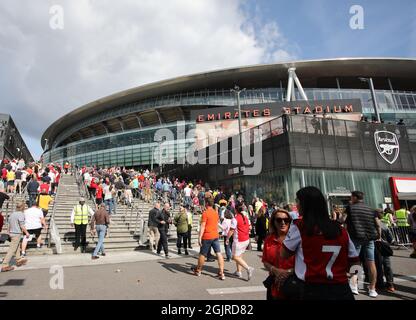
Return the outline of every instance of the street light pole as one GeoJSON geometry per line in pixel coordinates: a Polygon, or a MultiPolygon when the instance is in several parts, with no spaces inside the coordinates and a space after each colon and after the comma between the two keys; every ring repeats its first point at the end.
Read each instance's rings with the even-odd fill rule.
{"type": "Polygon", "coordinates": [[[154,152],[154,148],[149,146],[151,150],[151,170],[153,173],[153,166],[154,152]]]}
{"type": "Polygon", "coordinates": [[[372,78],[358,78],[363,82],[367,82],[369,85],[372,98],[373,104],[374,109],[377,120],[378,123],[382,122],[381,121],[380,115],[378,109],[378,105],[375,90],[372,78]]]}
{"type": "Polygon", "coordinates": [[[159,161],[160,173],[162,173],[163,167],[162,161],[161,148],[161,140],[159,143],[159,161]]]}
{"type": "Polygon", "coordinates": [[[242,156],[241,158],[242,148],[242,133],[241,114],[240,93],[245,91],[246,89],[244,88],[240,90],[240,87],[236,85],[235,85],[234,89],[231,89],[231,92],[234,92],[236,96],[237,99],[238,115],[239,113],[238,118],[239,138],[239,142],[240,158],[240,164],[241,162],[242,156]]]}

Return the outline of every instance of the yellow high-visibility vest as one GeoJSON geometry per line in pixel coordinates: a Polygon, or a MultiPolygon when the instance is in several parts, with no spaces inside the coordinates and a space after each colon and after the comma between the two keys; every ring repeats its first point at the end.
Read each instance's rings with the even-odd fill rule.
{"type": "Polygon", "coordinates": [[[383,224],[384,223],[387,227],[391,227],[391,221],[390,216],[391,218],[391,213],[387,213],[385,214],[384,214],[381,220],[383,224]]]}
{"type": "Polygon", "coordinates": [[[76,205],[74,209],[75,209],[74,220],[74,224],[77,225],[84,225],[88,224],[88,212],[89,214],[88,206],[86,205],[80,206],[82,205],[76,205]]]}
{"type": "Polygon", "coordinates": [[[193,223],[193,217],[191,212],[187,212],[188,225],[192,225],[193,223]]]}
{"type": "Polygon", "coordinates": [[[407,213],[406,209],[400,209],[395,212],[397,220],[397,226],[402,227],[406,227],[410,225],[407,222],[407,213]]]}

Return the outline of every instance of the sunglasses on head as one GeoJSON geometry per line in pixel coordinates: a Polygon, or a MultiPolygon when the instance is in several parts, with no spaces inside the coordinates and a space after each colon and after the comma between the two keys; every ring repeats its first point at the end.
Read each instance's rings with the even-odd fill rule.
{"type": "Polygon", "coordinates": [[[275,222],[280,223],[282,223],[284,220],[285,224],[289,224],[291,221],[291,219],[287,218],[275,218],[275,222]]]}

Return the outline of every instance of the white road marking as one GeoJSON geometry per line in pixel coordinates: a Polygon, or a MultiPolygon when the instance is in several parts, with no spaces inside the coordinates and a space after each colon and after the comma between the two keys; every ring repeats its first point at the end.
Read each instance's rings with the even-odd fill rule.
{"type": "Polygon", "coordinates": [[[262,292],[266,292],[266,288],[263,286],[247,286],[245,287],[231,287],[223,288],[207,289],[208,293],[212,295],[235,294],[238,293],[243,293],[262,292]]]}
{"type": "MultiPolygon", "coordinates": [[[[266,288],[263,286],[247,286],[245,287],[231,287],[223,288],[207,289],[207,292],[211,295],[217,295],[234,294],[245,293],[262,292],[266,292],[266,288]]],[[[412,275],[404,276],[400,275],[394,277],[394,282],[396,282],[416,281],[416,275],[412,275]]]]}
{"type": "MultiPolygon", "coordinates": [[[[405,282],[409,281],[411,282],[416,281],[416,275],[398,275],[393,277],[394,281],[394,283],[399,282],[405,282]]],[[[368,282],[357,281],[360,283],[369,284],[368,282]]]]}

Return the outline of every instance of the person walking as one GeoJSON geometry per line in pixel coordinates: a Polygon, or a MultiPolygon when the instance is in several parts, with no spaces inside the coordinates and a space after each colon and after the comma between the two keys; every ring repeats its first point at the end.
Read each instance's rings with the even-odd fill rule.
{"type": "Polygon", "coordinates": [[[174,225],[176,226],[177,230],[177,244],[178,252],[179,256],[181,253],[181,249],[182,243],[183,241],[184,252],[185,250],[185,255],[189,255],[187,248],[188,226],[188,218],[187,213],[185,207],[181,205],[178,213],[174,218],[174,225]]]}
{"type": "Polygon", "coordinates": [[[148,226],[149,248],[152,252],[156,252],[160,237],[159,229],[158,228],[159,222],[157,219],[158,214],[159,216],[160,210],[160,203],[155,201],[154,208],[149,211],[148,226]]]}
{"type": "Polygon", "coordinates": [[[38,190],[40,186],[38,182],[35,174],[33,174],[30,181],[27,186],[27,191],[29,195],[29,206],[32,207],[33,203],[36,203],[36,201],[38,194],[38,190]]]}
{"type": "Polygon", "coordinates": [[[50,203],[53,201],[52,197],[49,195],[46,189],[42,189],[42,190],[41,194],[38,195],[36,200],[36,204],[43,212],[44,217],[46,217],[48,213],[50,203]]]}
{"type": "Polygon", "coordinates": [[[187,205],[185,205],[185,209],[187,214],[188,222],[188,230],[187,234],[188,248],[191,249],[192,249],[192,245],[191,240],[193,224],[193,214],[190,209],[189,211],[189,206],[187,205]]]}
{"type": "MultiPolygon", "coordinates": [[[[359,191],[353,191],[351,197],[350,205],[347,206],[344,217],[348,232],[355,246],[357,252],[359,255],[362,248],[364,251],[365,259],[369,275],[370,284],[368,288],[369,290],[369,296],[374,298],[378,296],[376,289],[377,272],[375,262],[375,245],[374,241],[378,239],[377,226],[373,210],[364,203],[364,193],[359,191]]],[[[356,295],[359,295],[357,284],[358,278],[357,276],[353,276],[350,283],[352,292],[356,295]]]]}
{"type": "Polygon", "coordinates": [[[377,209],[375,214],[376,220],[379,226],[378,231],[379,239],[375,243],[375,261],[377,272],[377,276],[376,289],[386,290],[388,292],[395,293],[393,272],[392,270],[390,256],[386,254],[384,249],[387,245],[388,249],[393,241],[393,238],[386,225],[382,223],[382,219],[384,216],[383,210],[377,209]],[[386,282],[384,282],[384,275],[386,279],[386,282]]]}
{"type": "Polygon", "coordinates": [[[7,171],[7,189],[8,193],[15,193],[15,172],[14,170],[10,168],[11,169],[7,171]]]}
{"type": "Polygon", "coordinates": [[[102,182],[99,180],[97,184],[96,193],[95,197],[96,209],[98,209],[103,202],[103,191],[102,182]]]}
{"type": "Polygon", "coordinates": [[[224,243],[224,247],[226,255],[226,261],[230,263],[232,256],[232,249],[231,251],[233,237],[230,237],[229,242],[227,242],[227,236],[230,230],[231,226],[232,220],[234,217],[230,210],[226,209],[224,214],[224,218],[222,222],[221,223],[222,235],[224,243]]]}
{"type": "Polygon", "coordinates": [[[262,251],[262,248],[263,242],[267,235],[267,219],[265,215],[265,211],[264,207],[261,207],[258,212],[255,226],[255,230],[257,243],[257,251],[262,251]]]}
{"type": "Polygon", "coordinates": [[[78,204],[73,208],[71,215],[71,226],[75,228],[75,238],[74,251],[77,251],[81,244],[81,252],[85,254],[86,248],[86,234],[87,226],[89,222],[89,216],[92,216],[94,213],[92,209],[85,203],[85,198],[81,197],[78,204]]]}
{"type": "Polygon", "coordinates": [[[250,223],[249,219],[243,213],[245,206],[243,202],[237,202],[235,206],[235,211],[236,213],[232,221],[229,234],[228,232],[226,243],[229,243],[230,236],[233,236],[232,254],[232,258],[236,263],[236,272],[233,274],[239,278],[242,278],[242,267],[247,271],[247,282],[251,279],[255,268],[250,267],[243,259],[243,255],[249,245],[250,223]]]}
{"type": "Polygon", "coordinates": [[[185,205],[189,205],[191,208],[192,202],[192,197],[191,199],[192,194],[192,190],[190,186],[190,184],[189,184],[183,189],[184,197],[184,203],[185,205]]]}
{"type": "Polygon", "coordinates": [[[416,205],[415,205],[411,207],[410,212],[410,213],[407,218],[407,221],[410,227],[409,234],[409,239],[412,244],[413,248],[413,252],[410,254],[410,258],[416,258],[416,205]]]}
{"type": "Polygon", "coordinates": [[[217,212],[213,209],[214,203],[214,199],[211,195],[211,197],[205,198],[205,210],[202,215],[200,230],[198,239],[198,243],[200,247],[200,251],[197,266],[192,268],[191,269],[194,275],[200,276],[206,259],[209,251],[213,248],[217,256],[218,264],[219,268],[218,272],[218,276],[220,280],[225,280],[224,269],[224,260],[222,255],[220,246],[218,229],[219,217],[217,212]]]}
{"type": "Polygon", "coordinates": [[[169,258],[168,245],[168,241],[167,236],[170,220],[169,208],[169,204],[165,202],[164,208],[160,211],[156,217],[158,221],[158,229],[160,236],[157,247],[157,254],[160,254],[162,249],[163,248],[165,255],[166,258],[169,258]]]}
{"type": "Polygon", "coordinates": [[[287,298],[280,291],[280,286],[289,276],[293,274],[295,261],[294,256],[286,259],[280,257],[280,252],[282,248],[283,241],[284,241],[289,230],[289,227],[292,220],[291,217],[287,211],[282,209],[276,209],[271,215],[270,220],[269,235],[265,238],[262,260],[264,266],[269,273],[269,277],[264,282],[267,289],[267,300],[282,300],[287,298]]]}
{"type": "Polygon", "coordinates": [[[22,233],[26,235],[26,238],[30,236],[25,226],[25,218],[24,211],[26,207],[24,201],[18,201],[16,205],[16,211],[12,212],[9,217],[8,222],[8,233],[10,237],[10,244],[8,250],[4,259],[2,263],[1,272],[6,272],[14,270],[14,267],[10,266],[11,259],[15,256],[16,266],[19,267],[27,263],[27,259],[21,256],[20,251],[20,244],[22,233]]]}
{"type": "Polygon", "coordinates": [[[280,254],[281,258],[288,258],[295,255],[295,276],[304,283],[303,299],[308,300],[355,300],[348,282],[347,273],[352,265],[359,265],[359,257],[354,245],[349,236],[348,232],[337,222],[330,219],[326,200],[321,191],[315,187],[306,187],[299,190],[296,194],[299,213],[303,218],[293,222],[285,239],[280,254]]]}
{"type": "Polygon", "coordinates": [[[111,216],[111,214],[115,214],[115,205],[114,198],[113,196],[115,192],[114,187],[111,183],[109,179],[107,178],[104,185],[103,184],[104,202],[106,205],[107,210],[111,216]]]}
{"type": "Polygon", "coordinates": [[[95,260],[99,258],[98,254],[101,252],[101,256],[105,256],[104,244],[104,240],[108,227],[110,223],[110,217],[105,207],[105,204],[101,203],[99,208],[92,217],[90,224],[91,233],[94,237],[98,233],[98,242],[96,246],[92,255],[92,260],[95,260]]]}
{"type": "Polygon", "coordinates": [[[397,226],[400,227],[407,228],[409,225],[407,221],[407,220],[409,213],[407,210],[405,205],[402,205],[400,209],[395,212],[396,217],[397,221],[397,226]]]}
{"type": "MultiPolygon", "coordinates": [[[[43,244],[41,234],[43,228],[46,232],[47,227],[44,215],[41,209],[35,205],[37,204],[33,202],[32,206],[24,211],[25,219],[25,226],[29,234],[35,236],[37,240],[37,248],[40,249],[43,244]]],[[[26,255],[26,251],[27,245],[30,240],[30,237],[24,237],[22,243],[22,256],[25,257],[26,255]]]]}

